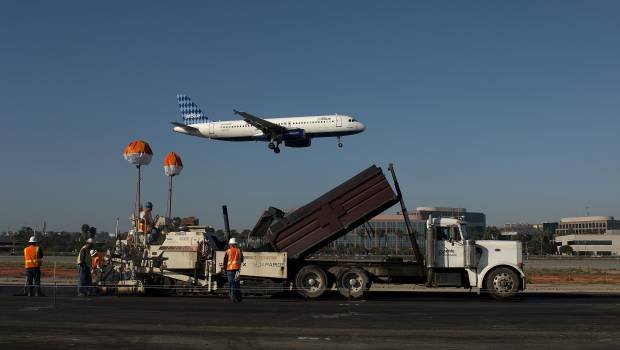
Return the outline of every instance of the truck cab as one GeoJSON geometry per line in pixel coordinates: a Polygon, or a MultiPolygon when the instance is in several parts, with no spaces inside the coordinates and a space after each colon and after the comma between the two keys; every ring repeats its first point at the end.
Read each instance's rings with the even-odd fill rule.
{"type": "Polygon", "coordinates": [[[429,217],[427,221],[426,253],[427,285],[435,287],[457,287],[476,288],[482,293],[487,293],[497,299],[509,298],[525,288],[525,275],[523,271],[522,248],[521,242],[515,241],[475,240],[469,239],[466,222],[460,218],[435,218],[429,217]]]}

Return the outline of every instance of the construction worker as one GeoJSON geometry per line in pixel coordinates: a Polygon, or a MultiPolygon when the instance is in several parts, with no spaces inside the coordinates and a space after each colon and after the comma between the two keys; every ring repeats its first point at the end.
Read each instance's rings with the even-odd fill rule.
{"type": "Polygon", "coordinates": [[[156,242],[160,235],[159,230],[155,228],[155,220],[153,219],[152,212],[153,206],[151,202],[146,202],[144,210],[141,210],[140,215],[140,219],[139,232],[147,233],[147,243],[152,244],[156,242]]]}
{"type": "Polygon", "coordinates": [[[78,296],[86,296],[90,294],[93,294],[92,285],[91,268],[92,270],[92,258],[90,252],[90,250],[94,242],[92,238],[88,238],[84,246],[80,250],[77,257],[78,281],[78,296]]]}
{"type": "Polygon", "coordinates": [[[101,258],[98,253],[97,250],[93,249],[89,251],[91,256],[92,262],[92,280],[97,283],[101,264],[101,258]]]}
{"type": "Polygon", "coordinates": [[[230,238],[228,245],[229,246],[225,253],[223,264],[223,268],[225,268],[227,277],[229,284],[229,300],[233,303],[242,301],[240,286],[240,269],[243,262],[243,254],[241,250],[238,246],[235,238],[230,238]]]}
{"type": "Polygon", "coordinates": [[[153,206],[151,202],[146,202],[144,209],[140,211],[140,219],[139,232],[145,233],[149,233],[152,230],[154,222],[153,223],[152,212],[153,206]]]}
{"type": "Polygon", "coordinates": [[[40,281],[41,273],[40,268],[42,264],[43,255],[43,251],[37,244],[37,240],[35,236],[32,236],[24,250],[24,256],[27,279],[26,285],[24,293],[29,296],[43,296],[40,285],[40,281]]]}
{"type": "Polygon", "coordinates": [[[92,261],[92,269],[95,270],[99,268],[101,264],[101,259],[99,255],[98,254],[97,250],[93,249],[89,251],[91,252],[90,253],[92,261]]]}

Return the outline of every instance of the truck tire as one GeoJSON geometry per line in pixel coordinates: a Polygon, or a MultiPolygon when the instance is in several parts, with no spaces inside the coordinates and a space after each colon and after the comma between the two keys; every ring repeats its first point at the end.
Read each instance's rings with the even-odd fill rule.
{"type": "Polygon", "coordinates": [[[511,298],[517,293],[520,284],[518,275],[512,269],[505,267],[500,267],[491,271],[487,277],[485,285],[487,293],[494,299],[499,300],[503,300],[511,298]]]}
{"type": "Polygon", "coordinates": [[[295,278],[295,285],[297,293],[306,298],[312,298],[310,299],[318,298],[323,295],[327,288],[328,280],[326,272],[321,267],[314,265],[307,265],[298,271],[295,278]]]}
{"type": "Polygon", "coordinates": [[[352,268],[346,268],[340,271],[338,274],[336,282],[337,288],[340,294],[346,298],[351,299],[358,299],[363,297],[364,293],[368,291],[370,287],[370,280],[366,271],[361,268],[354,267],[352,268]]]}

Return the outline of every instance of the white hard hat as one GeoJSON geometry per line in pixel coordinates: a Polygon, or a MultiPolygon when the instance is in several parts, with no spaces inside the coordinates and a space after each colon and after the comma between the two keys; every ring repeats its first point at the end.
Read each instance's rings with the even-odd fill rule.
{"type": "Polygon", "coordinates": [[[227,243],[230,245],[236,245],[237,243],[237,242],[235,238],[230,238],[229,242],[227,243]]]}
{"type": "Polygon", "coordinates": [[[94,250],[90,250],[90,254],[91,256],[95,256],[97,253],[97,251],[93,249],[94,250]]]}
{"type": "Polygon", "coordinates": [[[29,243],[37,243],[37,240],[35,236],[31,236],[29,240],[29,243]]]}
{"type": "Polygon", "coordinates": [[[88,238],[86,241],[86,243],[92,243],[90,244],[94,243],[94,240],[92,238],[88,238]]]}

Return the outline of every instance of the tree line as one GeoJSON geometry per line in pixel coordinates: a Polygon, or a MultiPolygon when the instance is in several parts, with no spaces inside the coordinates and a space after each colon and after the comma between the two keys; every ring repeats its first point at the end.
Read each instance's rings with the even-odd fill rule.
{"type": "Polygon", "coordinates": [[[38,245],[42,248],[45,254],[56,253],[75,253],[82,247],[88,238],[93,238],[96,242],[103,243],[106,247],[110,247],[114,242],[114,237],[112,237],[106,232],[97,232],[96,227],[86,224],[82,224],[80,231],[72,232],[64,231],[56,232],[58,231],[37,232],[31,227],[25,226],[16,231],[3,231],[0,237],[3,241],[13,245],[16,253],[20,253],[22,248],[26,245],[30,238],[35,235],[38,241],[38,245]]]}

